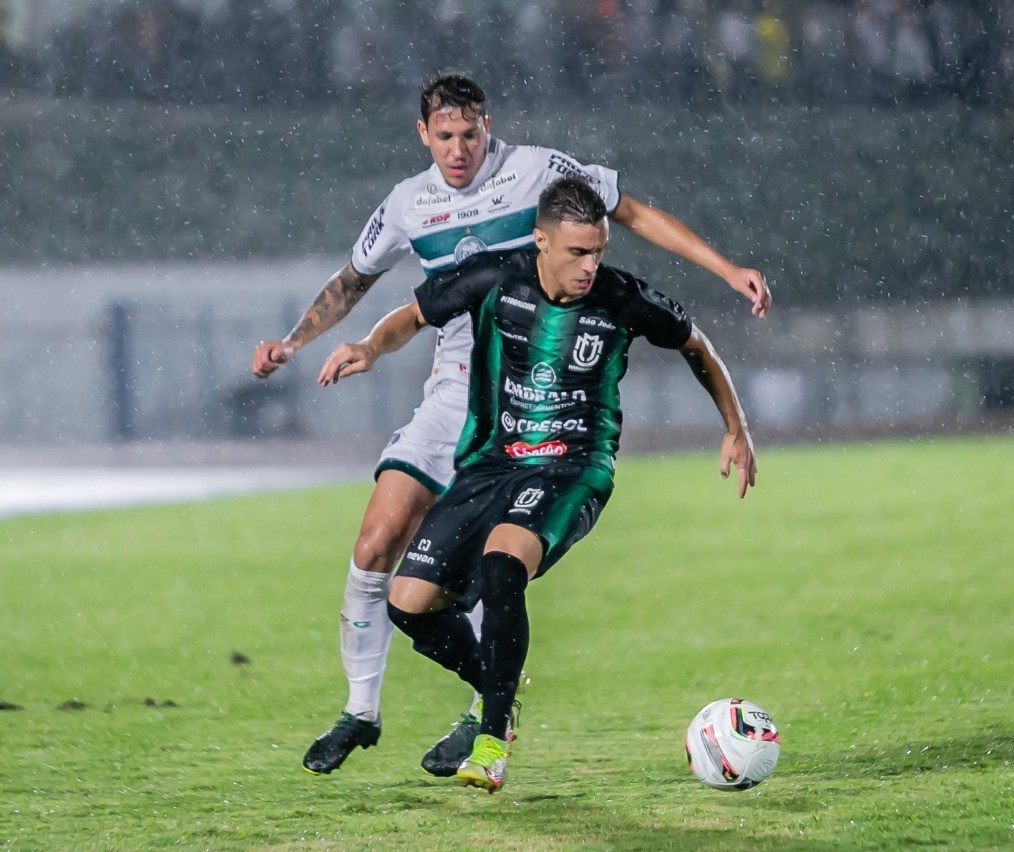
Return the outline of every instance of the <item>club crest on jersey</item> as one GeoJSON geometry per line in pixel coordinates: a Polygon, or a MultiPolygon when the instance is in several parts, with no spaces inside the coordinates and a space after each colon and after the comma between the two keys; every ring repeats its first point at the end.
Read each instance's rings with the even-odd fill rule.
{"type": "Polygon", "coordinates": [[[456,264],[461,264],[464,260],[473,255],[487,250],[487,246],[484,241],[477,237],[473,236],[466,236],[457,243],[454,250],[454,258],[456,264]]]}
{"type": "Polygon", "coordinates": [[[575,365],[581,368],[590,368],[598,361],[602,353],[604,344],[600,336],[587,333],[583,333],[576,340],[572,354],[575,365]]]}
{"type": "Polygon", "coordinates": [[[537,488],[527,488],[518,495],[514,502],[512,511],[517,510],[526,512],[536,505],[544,495],[544,490],[537,488]]]}
{"type": "Polygon", "coordinates": [[[539,388],[547,388],[555,384],[557,380],[557,375],[554,369],[547,363],[543,361],[536,364],[532,369],[531,374],[531,378],[534,385],[539,388]]]}

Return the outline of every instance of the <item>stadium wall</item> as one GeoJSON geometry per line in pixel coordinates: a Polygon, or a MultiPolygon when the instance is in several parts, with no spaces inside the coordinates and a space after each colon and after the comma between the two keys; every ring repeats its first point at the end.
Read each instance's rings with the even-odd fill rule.
{"type": "MultiPolygon", "coordinates": [[[[335,267],[332,259],[316,256],[297,261],[269,260],[151,264],[51,265],[0,269],[5,309],[0,325],[0,447],[129,445],[174,442],[327,442],[335,459],[358,460],[373,455],[419,403],[421,384],[429,373],[433,336],[426,332],[368,376],[346,380],[336,388],[319,389],[313,380],[325,356],[340,340],[358,340],[379,316],[405,301],[419,274],[405,263],[376,285],[342,327],[306,349],[268,381],[257,381],[248,371],[255,342],[288,330],[335,267]]],[[[1014,299],[1000,298],[963,302],[939,302],[914,312],[873,306],[849,314],[783,306],[763,322],[748,318],[746,302],[729,302],[728,311],[690,310],[726,357],[759,441],[796,441],[952,429],[1010,428],[1014,419],[1014,299]]],[[[623,382],[626,449],[712,446],[722,423],[679,357],[641,343],[633,347],[629,374],[623,382]]]]}

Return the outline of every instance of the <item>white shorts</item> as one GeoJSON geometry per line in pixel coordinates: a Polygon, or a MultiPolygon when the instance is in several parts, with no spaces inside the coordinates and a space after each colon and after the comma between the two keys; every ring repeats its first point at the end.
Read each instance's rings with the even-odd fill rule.
{"type": "Polygon", "coordinates": [[[465,421],[468,397],[468,383],[434,374],[424,385],[424,399],[414,413],[410,422],[396,431],[381,454],[375,473],[375,477],[385,470],[397,470],[412,476],[438,497],[449,485],[454,475],[454,453],[465,421]]]}

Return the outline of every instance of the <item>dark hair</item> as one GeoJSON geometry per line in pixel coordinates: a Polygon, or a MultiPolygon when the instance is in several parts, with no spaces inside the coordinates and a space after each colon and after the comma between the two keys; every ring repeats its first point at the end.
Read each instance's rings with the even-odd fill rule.
{"type": "Polygon", "coordinates": [[[467,118],[473,117],[469,112],[478,117],[484,117],[486,113],[486,94],[479,85],[463,74],[456,72],[445,72],[431,79],[421,90],[420,107],[423,122],[427,123],[432,112],[447,107],[458,107],[467,118]]]}
{"type": "Polygon", "coordinates": [[[569,175],[552,182],[539,196],[536,219],[536,225],[541,229],[566,221],[594,225],[606,217],[607,211],[604,201],[585,178],[577,175],[569,175]]]}

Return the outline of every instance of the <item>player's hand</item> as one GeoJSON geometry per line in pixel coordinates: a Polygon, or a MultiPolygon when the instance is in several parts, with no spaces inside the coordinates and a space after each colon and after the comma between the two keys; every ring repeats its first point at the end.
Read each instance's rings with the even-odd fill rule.
{"type": "Polygon", "coordinates": [[[295,347],[276,340],[277,341],[261,341],[255,348],[253,354],[251,368],[254,375],[259,378],[266,378],[274,372],[283,364],[292,358],[296,351],[295,347]]]}
{"type": "Polygon", "coordinates": [[[755,269],[735,267],[728,280],[729,286],[752,301],[751,313],[755,316],[763,318],[771,307],[772,301],[771,292],[762,273],[755,269]]]}
{"type": "Polygon", "coordinates": [[[365,372],[371,369],[377,358],[377,354],[373,347],[363,343],[352,344],[342,343],[327,357],[317,379],[318,385],[325,387],[352,374],[365,372]]]}
{"type": "Polygon", "coordinates": [[[747,488],[755,485],[756,473],[757,468],[752,439],[747,431],[737,433],[727,432],[722,441],[720,452],[720,474],[723,479],[727,479],[730,474],[730,463],[736,467],[738,478],[738,490],[739,498],[743,499],[747,492],[747,488]]]}

